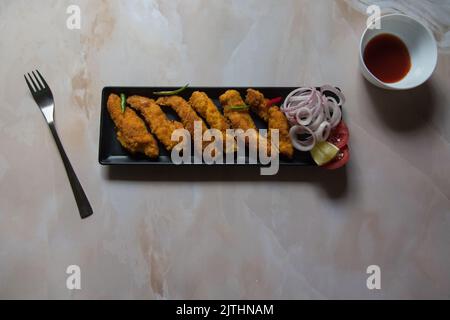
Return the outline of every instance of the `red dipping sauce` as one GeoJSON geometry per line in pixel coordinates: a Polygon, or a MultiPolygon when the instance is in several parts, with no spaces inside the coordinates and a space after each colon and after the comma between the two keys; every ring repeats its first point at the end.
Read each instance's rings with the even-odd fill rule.
{"type": "Polygon", "coordinates": [[[408,74],[411,69],[412,64],[410,55],[407,47],[401,39],[394,35],[390,34],[380,34],[372,39],[367,45],[364,52],[364,62],[366,66],[373,75],[381,81],[387,83],[393,83],[401,81],[408,74]]]}

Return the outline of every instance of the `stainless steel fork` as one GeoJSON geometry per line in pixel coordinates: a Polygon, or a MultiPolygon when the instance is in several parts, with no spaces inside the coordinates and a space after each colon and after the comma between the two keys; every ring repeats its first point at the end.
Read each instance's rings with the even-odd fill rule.
{"type": "Polygon", "coordinates": [[[33,77],[28,73],[24,77],[34,99],[46,120],[53,136],[59,151],[67,173],[75,198],[82,220],[93,214],[93,211],[86,195],[74,171],[61,143],[55,126],[54,115],[54,108],[55,110],[53,95],[50,88],[37,69],[36,72],[32,72],[33,77]]]}

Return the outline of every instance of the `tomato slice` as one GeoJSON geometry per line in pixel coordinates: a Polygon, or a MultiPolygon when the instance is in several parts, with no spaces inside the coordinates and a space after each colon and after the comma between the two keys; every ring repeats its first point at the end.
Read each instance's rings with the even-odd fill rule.
{"type": "Polygon", "coordinates": [[[322,167],[329,170],[335,170],[340,168],[346,165],[349,160],[350,156],[349,150],[348,146],[344,146],[340,151],[334,160],[333,159],[330,163],[326,164],[322,167]]]}
{"type": "Polygon", "coordinates": [[[345,121],[341,121],[338,126],[333,129],[330,134],[328,141],[336,146],[340,149],[344,148],[348,143],[349,139],[349,132],[348,128],[344,122],[345,121]]]}

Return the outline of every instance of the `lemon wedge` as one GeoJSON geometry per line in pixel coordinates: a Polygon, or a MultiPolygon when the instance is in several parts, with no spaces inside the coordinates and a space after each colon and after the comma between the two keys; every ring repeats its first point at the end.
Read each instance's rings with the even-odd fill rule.
{"type": "Polygon", "coordinates": [[[339,152],[339,148],[332,144],[328,142],[324,141],[320,142],[319,141],[311,151],[311,154],[314,160],[319,166],[323,166],[331,161],[336,157],[339,152]]]}

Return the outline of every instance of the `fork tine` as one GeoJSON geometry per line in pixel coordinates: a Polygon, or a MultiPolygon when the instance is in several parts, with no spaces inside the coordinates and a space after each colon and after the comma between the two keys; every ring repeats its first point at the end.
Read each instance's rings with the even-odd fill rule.
{"type": "Polygon", "coordinates": [[[28,79],[26,75],[24,75],[24,77],[29,88],[29,89],[33,95],[35,92],[35,91],[28,79]]]}
{"type": "Polygon", "coordinates": [[[39,76],[39,80],[40,79],[44,87],[42,88],[46,89],[44,88],[49,88],[49,87],[44,78],[37,69],[36,71],[39,76]]]}
{"type": "Polygon", "coordinates": [[[33,82],[36,83],[38,91],[42,90],[43,88],[43,86],[36,75],[34,71],[32,71],[32,75],[33,75],[35,81],[33,82]]]}
{"type": "Polygon", "coordinates": [[[36,89],[33,91],[38,92],[40,89],[39,88],[30,74],[31,73],[27,73],[28,76],[30,80],[33,85],[33,87],[36,89]]]}

